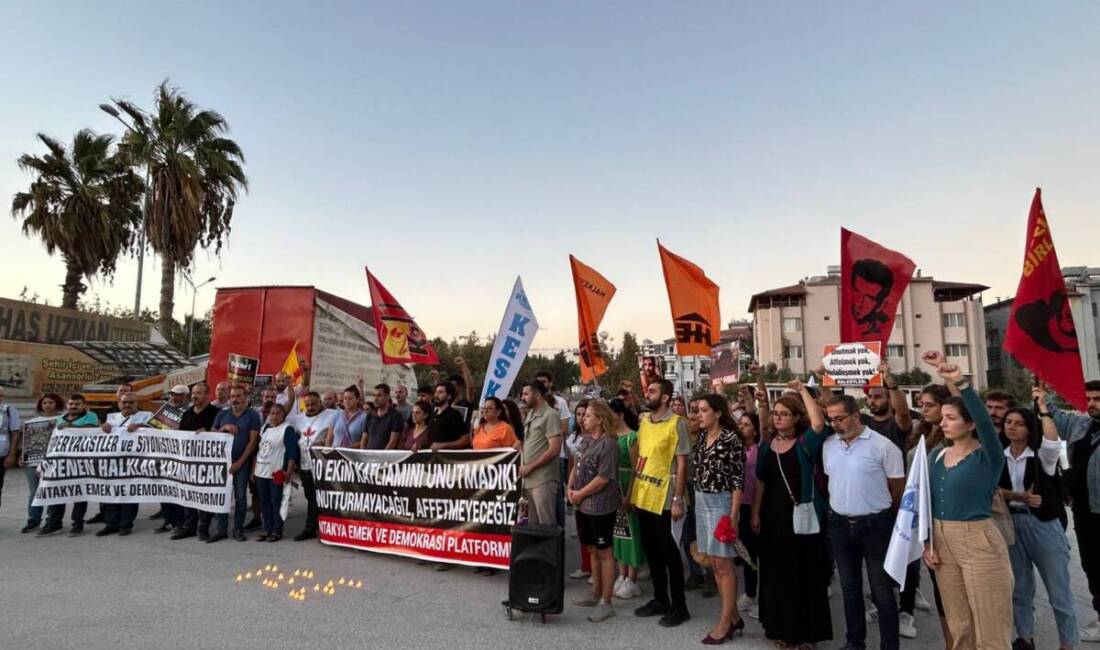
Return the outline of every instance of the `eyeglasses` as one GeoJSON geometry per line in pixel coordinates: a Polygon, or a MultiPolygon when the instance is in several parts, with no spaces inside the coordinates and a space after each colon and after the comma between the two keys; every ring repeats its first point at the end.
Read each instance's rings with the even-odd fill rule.
{"type": "Polygon", "coordinates": [[[793,417],[793,414],[790,412],[770,411],[770,415],[774,418],[780,418],[793,417]]]}
{"type": "Polygon", "coordinates": [[[847,414],[843,416],[833,417],[825,417],[826,421],[833,424],[838,424],[850,418],[852,414],[847,414]]]}

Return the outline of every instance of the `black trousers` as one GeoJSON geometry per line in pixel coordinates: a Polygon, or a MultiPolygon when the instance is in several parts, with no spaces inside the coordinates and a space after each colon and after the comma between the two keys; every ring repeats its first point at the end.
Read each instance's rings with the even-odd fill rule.
{"type": "Polygon", "coordinates": [[[1089,508],[1087,500],[1075,499],[1073,507],[1074,526],[1082,568],[1086,576],[1093,609],[1100,615],[1100,515],[1092,513],[1089,508]]]}
{"type": "Polygon", "coordinates": [[[132,529],[138,513],[139,504],[135,503],[123,503],[119,504],[103,504],[103,512],[106,526],[109,528],[126,529],[132,529]]]}
{"type": "Polygon", "coordinates": [[[300,474],[303,489],[307,502],[307,510],[303,532],[317,533],[318,529],[318,509],[316,497],[316,488],[311,471],[302,471],[300,474]]]}
{"type": "Polygon", "coordinates": [[[654,600],[666,606],[686,608],[683,569],[679,550],[671,530],[671,512],[667,509],[659,515],[636,508],[642,546],[649,564],[654,591],[654,600]]]}
{"type": "MultiPolygon", "coordinates": [[[[60,526],[64,517],[66,507],[65,503],[56,505],[47,506],[46,515],[46,526],[60,526]]],[[[85,515],[87,510],[88,502],[79,502],[72,505],[71,518],[73,527],[83,528],[85,515]]]]}

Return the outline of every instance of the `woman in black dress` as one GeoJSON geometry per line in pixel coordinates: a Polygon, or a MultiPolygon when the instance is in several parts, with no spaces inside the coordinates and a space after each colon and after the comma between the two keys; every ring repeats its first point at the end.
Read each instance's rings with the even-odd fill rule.
{"type": "Polygon", "coordinates": [[[788,394],[778,399],[771,411],[774,435],[760,445],[757,464],[757,485],[752,514],[752,528],[759,533],[760,581],[758,597],[760,621],[767,637],[782,647],[808,647],[815,643],[832,639],[831,619],[827,592],[830,561],[823,532],[809,535],[794,533],[793,514],[795,503],[814,503],[819,523],[823,522],[824,500],[813,479],[814,466],[820,463],[822,444],[829,433],[819,408],[808,391],[797,380],[788,385],[801,394],[801,398],[788,394]]]}

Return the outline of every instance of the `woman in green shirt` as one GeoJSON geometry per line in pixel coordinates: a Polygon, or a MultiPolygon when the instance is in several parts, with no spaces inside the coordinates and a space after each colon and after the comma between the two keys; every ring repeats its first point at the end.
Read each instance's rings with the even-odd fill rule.
{"type": "MultiPolygon", "coordinates": [[[[614,585],[614,595],[621,599],[632,599],[641,595],[637,574],[645,559],[640,540],[636,514],[630,510],[630,506],[625,499],[616,522],[613,540],[613,555],[619,566],[619,576],[614,585]]],[[[621,399],[616,398],[609,401],[609,406],[616,416],[617,425],[616,434],[620,450],[619,459],[619,483],[623,494],[630,494],[631,482],[633,475],[632,448],[636,455],[638,420],[632,409],[621,399]]]]}
{"type": "Polygon", "coordinates": [[[924,560],[935,572],[955,649],[1000,650],[1011,647],[1013,626],[1012,597],[1013,578],[1006,543],[991,518],[992,501],[1005,461],[997,431],[980,397],[963,378],[959,366],[946,362],[938,351],[924,354],[926,361],[938,366],[938,373],[954,395],[942,405],[940,425],[948,446],[931,459],[929,480],[934,530],[932,534],[933,544],[925,548],[924,560]]]}

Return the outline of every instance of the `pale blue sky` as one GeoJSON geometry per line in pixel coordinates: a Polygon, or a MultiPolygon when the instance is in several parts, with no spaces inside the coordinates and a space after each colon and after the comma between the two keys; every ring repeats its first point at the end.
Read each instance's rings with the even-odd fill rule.
{"type": "MultiPolygon", "coordinates": [[[[198,103],[222,111],[246,154],[252,192],[240,202],[229,247],[220,260],[201,254],[195,277],[219,276],[216,285],[309,284],[368,304],[363,268],[367,263],[432,336],[495,331],[515,274],[521,274],[543,327],[535,348],[576,345],[576,322],[567,256],[572,252],[619,286],[603,328],[662,339],[672,332],[654,239],[701,265],[722,288],[722,319],[744,317],[750,294],[819,273],[837,261],[841,225],[908,253],[927,275],[991,285],[986,301],[1015,291],[1027,212],[1034,186],[1041,185],[1063,265],[1100,264],[1096,246],[1100,184],[1100,4],[1094,3],[666,3],[226,3],[48,3],[0,7],[0,194],[6,202],[30,181],[14,165],[19,153],[36,150],[35,131],[67,139],[78,129],[117,130],[96,105],[116,95],[148,106],[154,85],[168,76],[198,103]]],[[[5,216],[0,221],[5,251],[0,295],[13,296],[25,285],[57,304],[64,268],[5,216]]],[[[132,305],[135,263],[127,261],[111,286],[97,281],[92,290],[114,304],[132,305]]],[[[160,262],[153,262],[143,300],[156,304],[160,262]]],[[[189,289],[177,292],[177,318],[190,309],[189,289]]],[[[199,295],[200,311],[212,304],[212,290],[199,295]]]]}

